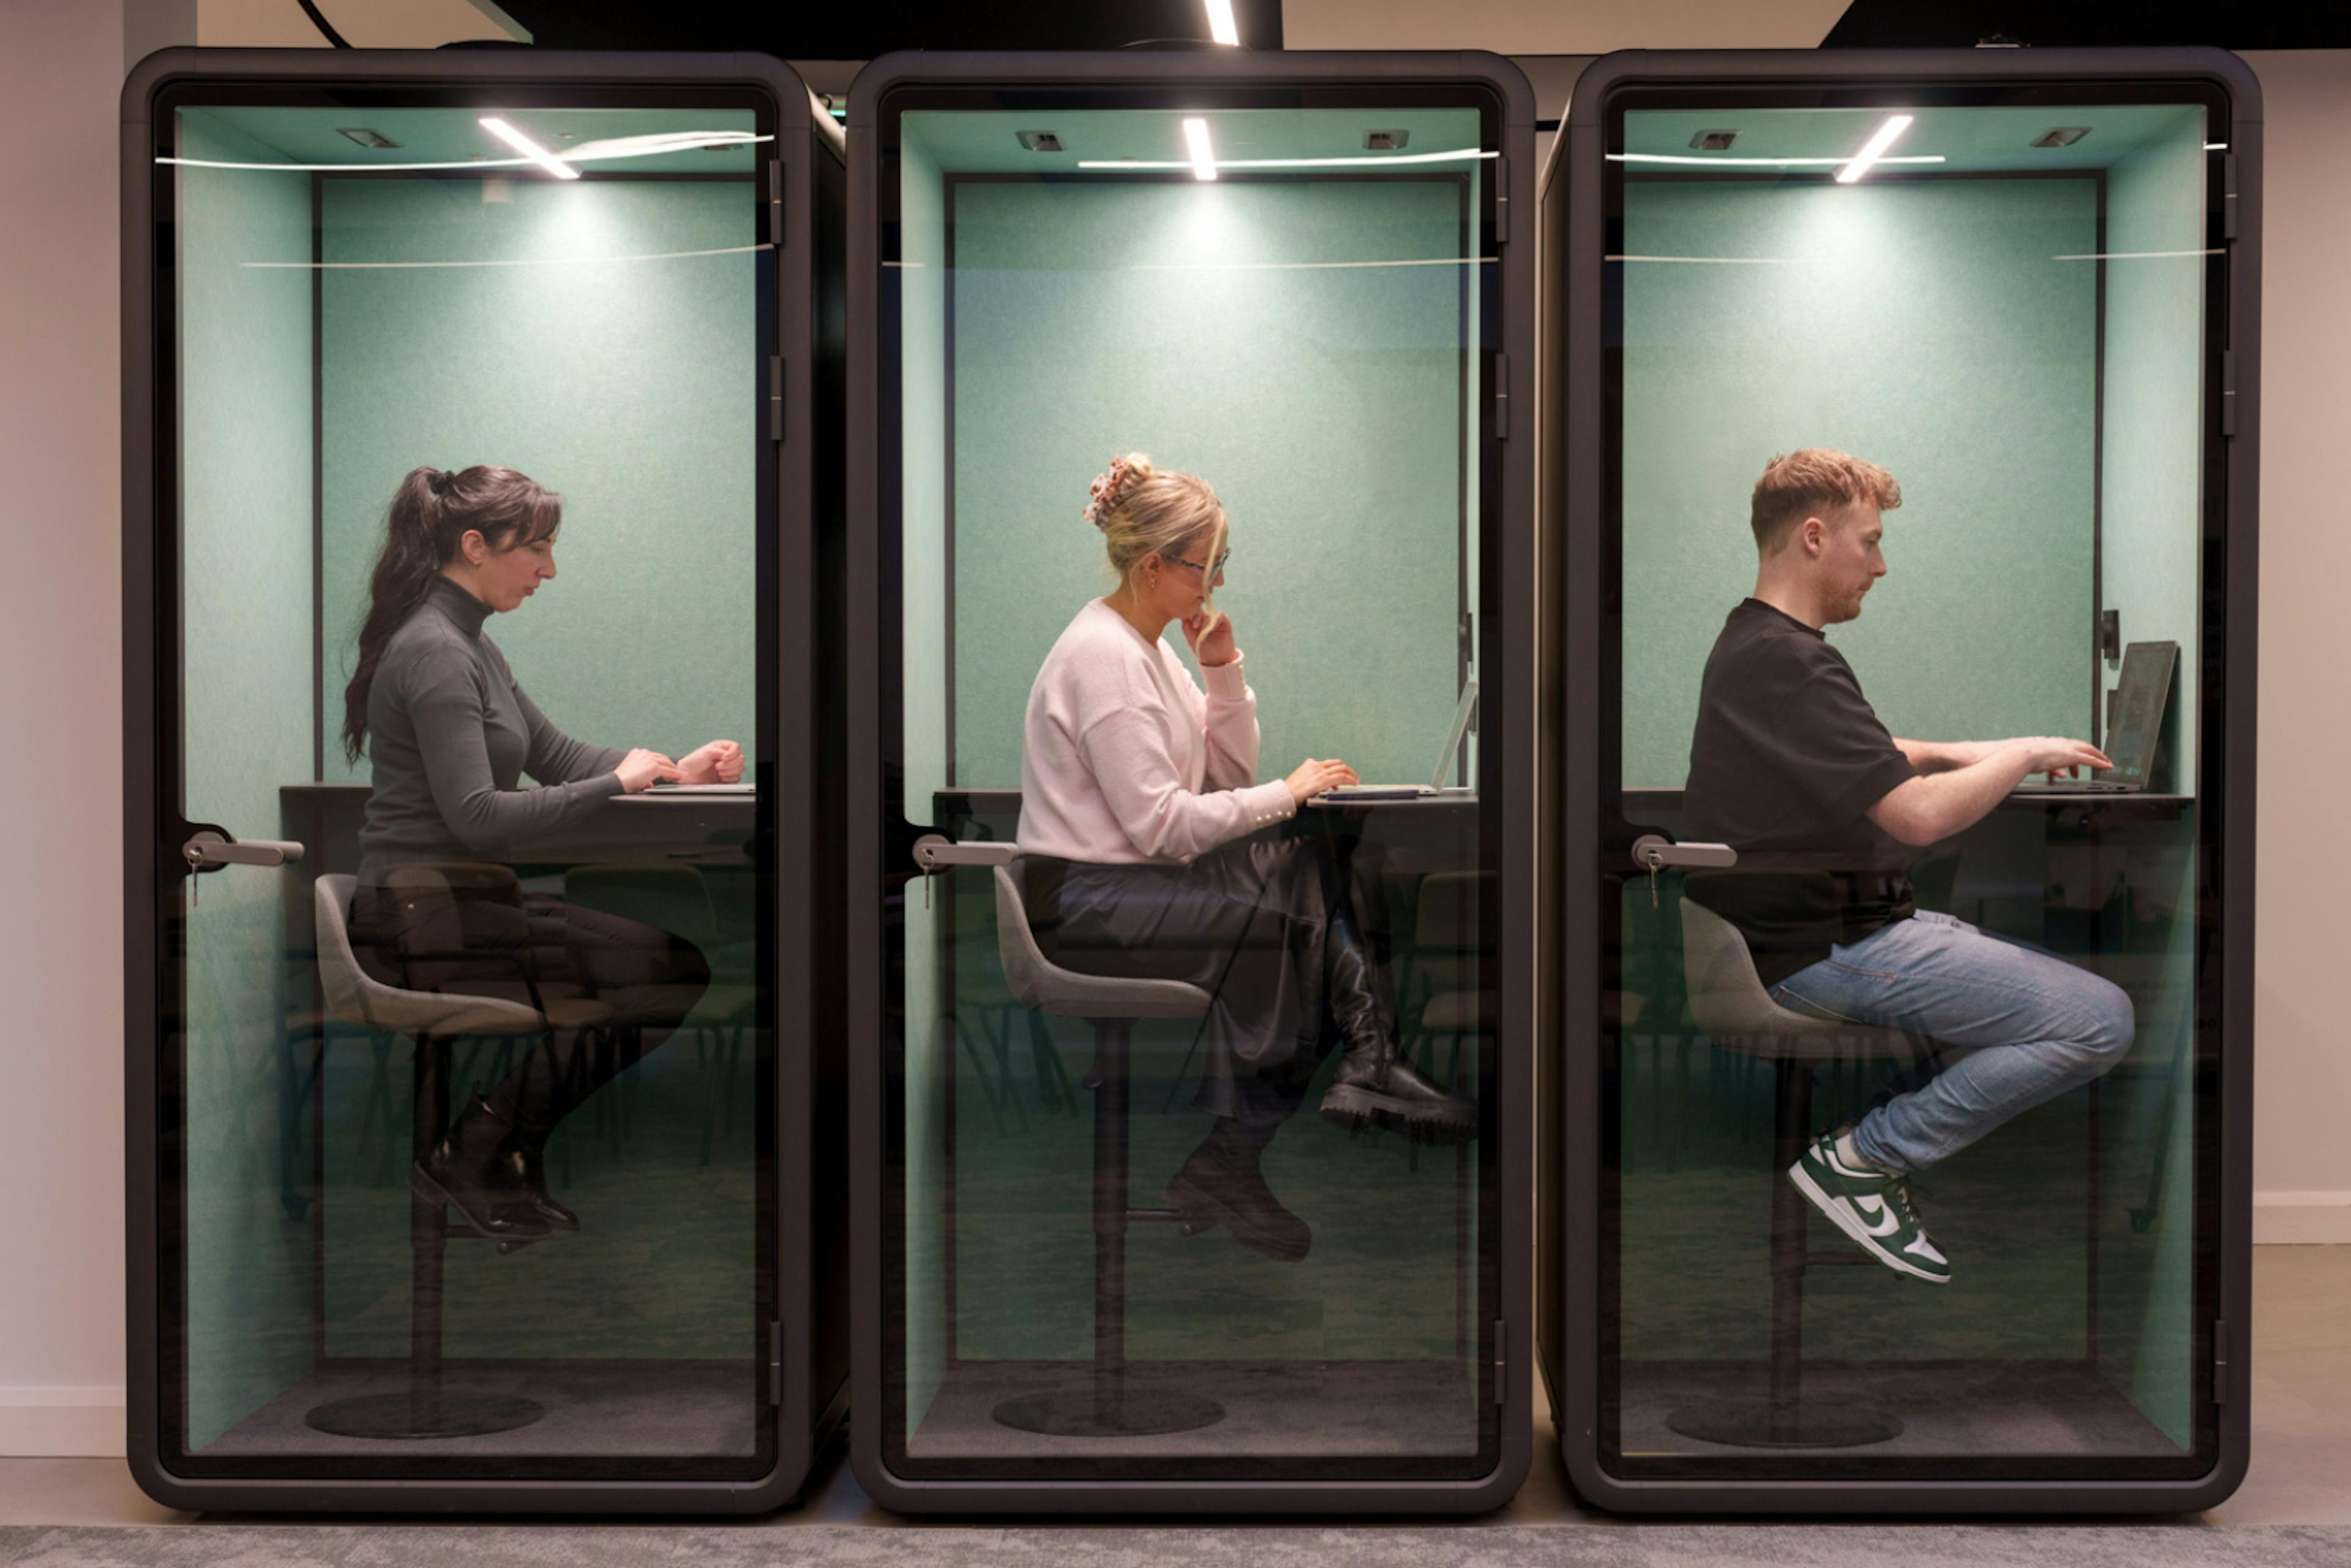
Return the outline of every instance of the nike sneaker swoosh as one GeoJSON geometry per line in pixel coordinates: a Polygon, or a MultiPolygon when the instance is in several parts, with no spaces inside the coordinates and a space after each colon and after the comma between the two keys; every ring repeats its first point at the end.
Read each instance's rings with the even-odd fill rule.
{"type": "Polygon", "coordinates": [[[1899,1228],[1900,1221],[1883,1198],[1864,1195],[1851,1200],[1865,1231],[1872,1237],[1885,1237],[1899,1228]]]}

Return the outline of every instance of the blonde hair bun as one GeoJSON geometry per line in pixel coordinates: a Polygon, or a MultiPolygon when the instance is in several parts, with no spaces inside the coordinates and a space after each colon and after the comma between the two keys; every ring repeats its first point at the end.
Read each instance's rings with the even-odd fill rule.
{"type": "Polygon", "coordinates": [[[1085,521],[1099,529],[1104,528],[1111,516],[1142,482],[1151,477],[1155,472],[1150,457],[1144,454],[1133,453],[1114,455],[1107,471],[1094,478],[1090,488],[1090,501],[1081,515],[1085,521]]]}

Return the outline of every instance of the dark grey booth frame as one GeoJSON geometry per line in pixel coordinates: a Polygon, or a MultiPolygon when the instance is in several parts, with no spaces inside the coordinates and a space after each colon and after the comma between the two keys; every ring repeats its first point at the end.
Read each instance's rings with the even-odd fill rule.
{"type": "Polygon", "coordinates": [[[152,54],[131,72],[121,96],[122,402],[128,1459],[141,1490],[166,1505],[203,1510],[725,1514],[766,1511],[792,1501],[846,1411],[848,1312],[839,1100],[845,1089],[836,924],[817,912],[839,900],[841,704],[820,681],[835,662],[840,634],[841,395],[846,351],[840,312],[847,160],[841,131],[789,67],[763,54],[639,55],[520,51],[172,50],[152,54]],[[172,345],[158,341],[156,239],[172,187],[153,160],[156,115],[168,94],[191,88],[464,94],[503,88],[738,92],[777,132],[756,177],[767,182],[759,237],[774,246],[772,294],[758,302],[770,334],[758,382],[758,574],[763,602],[807,608],[762,617],[758,651],[768,690],[757,717],[774,770],[763,779],[774,904],[763,915],[772,943],[775,1058],[766,1124],[773,1145],[759,1155],[766,1324],[745,1315],[746,1366],[764,1392],[772,1463],[751,1479],[651,1479],[625,1457],[580,1479],[474,1478],[389,1443],[381,1464],[335,1462],[330,1475],[195,1475],[175,1469],[164,1445],[166,1402],[178,1398],[163,1245],[179,1220],[162,1210],[174,1167],[163,1144],[164,1081],[166,909],[183,880],[181,753],[179,526],[172,478],[172,345]]]}
{"type": "Polygon", "coordinates": [[[1625,52],[1604,57],[1582,74],[1544,174],[1541,383],[1543,819],[1557,825],[1541,863],[1542,949],[1558,981],[1545,992],[1540,1026],[1551,1082],[1541,1098],[1538,1310],[1541,1358],[1568,1471],[1579,1493],[1623,1511],[1949,1512],[2064,1513],[2185,1511],[2215,1505],[2236,1488],[2247,1469],[2251,1247],[2255,703],[2262,108],[2258,81],[2240,58],[2213,48],[2022,50],[1625,52]],[[1602,777],[1611,660],[1602,643],[1614,562],[1606,536],[1604,153],[1611,98],[1621,91],[1687,85],[1731,91],[1869,88],[2186,84],[2216,88],[2229,102],[2229,152],[2224,162],[2225,309],[2207,325],[2205,574],[2222,582],[2220,634],[2203,643],[2205,720],[2199,747],[2201,912],[2217,929],[2199,948],[2199,988],[2218,992],[2196,1009],[2199,1301],[2209,1306],[2209,1396],[2218,1450],[2209,1472],[2188,1479],[1631,1479],[1608,1473],[1600,1460],[1603,1088],[1600,900],[1606,880],[1632,873],[1602,777]]]}
{"type": "Polygon", "coordinates": [[[850,110],[849,643],[848,965],[852,1036],[852,1400],[872,1416],[852,1422],[849,1451],[861,1485],[880,1503],[908,1511],[1219,1512],[1468,1512],[1496,1507],[1516,1491],[1530,1464],[1531,1209],[1536,956],[1531,941],[1503,946],[1496,964],[1503,1008],[1496,1042],[1500,1099],[1493,1126],[1500,1222],[1494,1382],[1499,1406],[1499,1454],[1491,1472],[1471,1480],[1195,1479],[942,1479],[908,1478],[888,1468],[882,1435],[889,1259],[884,1224],[886,1097],[883,1053],[884,888],[901,889],[914,874],[911,843],[926,825],[884,819],[884,727],[899,710],[881,594],[897,572],[895,540],[883,538],[883,478],[896,470],[895,437],[882,429],[883,348],[880,126],[887,96],[901,89],[1221,90],[1459,85],[1489,90],[1503,110],[1496,197],[1499,352],[1483,355],[1484,425],[1502,437],[1479,638],[1479,668],[1501,673],[1481,695],[1496,744],[1482,751],[1481,804],[1499,841],[1499,930],[1531,933],[1534,911],[1534,601],[1533,363],[1533,98],[1523,76],[1506,59],[1486,53],[1137,53],[893,54],[872,62],[852,84],[850,110]]]}

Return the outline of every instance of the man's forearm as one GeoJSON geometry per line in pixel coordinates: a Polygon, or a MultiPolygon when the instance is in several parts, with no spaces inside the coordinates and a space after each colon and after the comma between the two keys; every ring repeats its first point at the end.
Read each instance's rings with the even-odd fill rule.
{"type": "Polygon", "coordinates": [[[1902,750],[1914,768],[1922,775],[1943,772],[1971,765],[1991,753],[1998,742],[1936,742],[1895,737],[1894,744],[1902,750]]]}

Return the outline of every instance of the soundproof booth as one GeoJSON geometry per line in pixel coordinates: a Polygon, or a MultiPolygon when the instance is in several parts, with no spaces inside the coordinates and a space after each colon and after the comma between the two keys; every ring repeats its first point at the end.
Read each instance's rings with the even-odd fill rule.
{"type": "Polygon", "coordinates": [[[153,1496],[181,1508],[702,1512],[767,1510],[793,1498],[844,1399],[846,1301],[840,1298],[841,1020],[815,909],[837,876],[837,706],[818,700],[840,527],[843,141],[835,120],[783,64],[760,56],[168,50],[136,69],[123,93],[124,618],[131,1466],[153,1496]]]}
{"type": "Polygon", "coordinates": [[[1578,81],[1542,189],[1545,664],[1562,684],[1542,766],[1559,831],[1545,862],[1545,948],[1559,978],[1545,1027],[1541,1334],[1566,1464],[1583,1496],[1625,1510],[2104,1511],[2199,1509],[2229,1495],[2247,1463],[2254,595],[2262,110],[2252,73],[2219,50],[1622,53],[1578,81]]]}
{"type": "Polygon", "coordinates": [[[1115,55],[896,55],[871,64],[852,89],[850,946],[856,1340],[852,1457],[870,1495],[907,1510],[1455,1511],[1489,1507],[1512,1492],[1528,1462],[1530,1095],[1531,830],[1531,96],[1517,68],[1492,56],[1135,51],[1115,55]]]}

